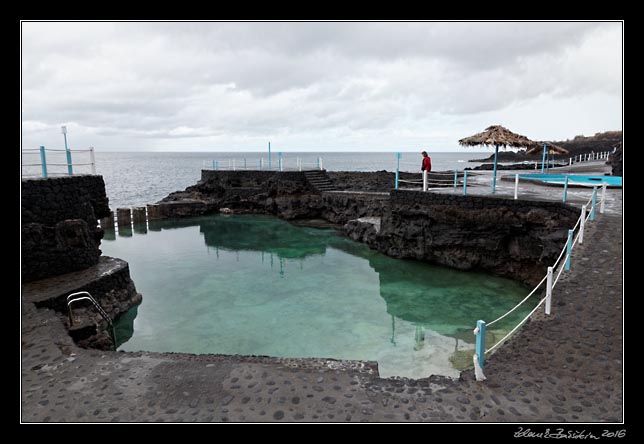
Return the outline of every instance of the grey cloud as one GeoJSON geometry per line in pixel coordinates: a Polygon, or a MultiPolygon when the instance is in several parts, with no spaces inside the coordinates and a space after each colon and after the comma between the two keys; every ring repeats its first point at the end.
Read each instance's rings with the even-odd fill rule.
{"type": "Polygon", "coordinates": [[[23,118],[30,122],[24,138],[65,122],[77,122],[93,134],[108,138],[116,135],[136,138],[179,139],[225,137],[261,137],[279,132],[290,135],[325,133],[344,134],[386,131],[421,132],[431,115],[433,126],[454,116],[478,115],[507,109],[544,97],[577,97],[599,92],[613,96],[621,94],[621,57],[621,24],[617,23],[23,23],[23,118]]]}

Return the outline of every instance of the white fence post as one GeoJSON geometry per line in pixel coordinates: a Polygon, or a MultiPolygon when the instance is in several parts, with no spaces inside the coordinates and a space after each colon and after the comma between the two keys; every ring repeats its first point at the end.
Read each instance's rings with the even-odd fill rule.
{"type": "Polygon", "coordinates": [[[236,170],[236,166],[235,159],[232,159],[232,168],[234,172],[236,170]]]}
{"type": "Polygon", "coordinates": [[[551,311],[552,288],[552,283],[553,267],[548,267],[547,271],[546,292],[545,310],[545,314],[550,315],[551,311]]]}
{"type": "Polygon", "coordinates": [[[603,181],[602,186],[601,202],[600,207],[600,214],[602,214],[604,213],[605,203],[606,191],[607,187],[607,183],[603,181]]]}
{"type": "Polygon", "coordinates": [[[427,190],[427,180],[428,182],[427,175],[427,171],[425,170],[423,170],[423,192],[426,192],[427,190]]]}
{"type": "Polygon", "coordinates": [[[518,199],[518,195],[519,177],[519,173],[515,174],[515,180],[514,195],[514,199],[516,200],[518,199]]]}
{"type": "Polygon", "coordinates": [[[96,175],[96,165],[95,158],[94,147],[90,147],[90,158],[92,175],[96,175]]]}
{"type": "Polygon", "coordinates": [[[587,211],[587,207],[588,206],[584,205],[582,207],[580,224],[579,235],[579,239],[578,237],[579,244],[583,244],[583,240],[585,224],[586,217],[587,211]]]}

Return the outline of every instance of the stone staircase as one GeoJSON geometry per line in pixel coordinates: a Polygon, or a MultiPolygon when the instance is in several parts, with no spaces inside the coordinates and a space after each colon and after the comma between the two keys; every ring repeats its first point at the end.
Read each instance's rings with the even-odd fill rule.
{"type": "Polygon", "coordinates": [[[308,182],[315,190],[320,192],[327,191],[332,191],[336,190],[336,188],[331,181],[326,172],[326,170],[311,170],[309,171],[304,171],[304,174],[308,182]]]}

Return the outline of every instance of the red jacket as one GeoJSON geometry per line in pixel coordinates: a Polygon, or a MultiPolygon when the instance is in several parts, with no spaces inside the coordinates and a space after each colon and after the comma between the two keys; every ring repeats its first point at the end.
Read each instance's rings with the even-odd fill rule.
{"type": "Polygon", "coordinates": [[[423,158],[421,169],[421,171],[426,171],[430,172],[432,167],[431,163],[431,159],[428,155],[427,157],[423,158]]]}

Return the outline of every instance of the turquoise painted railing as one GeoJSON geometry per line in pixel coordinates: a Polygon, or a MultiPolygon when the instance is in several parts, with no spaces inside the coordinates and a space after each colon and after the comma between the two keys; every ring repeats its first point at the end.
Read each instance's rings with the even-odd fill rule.
{"type": "Polygon", "coordinates": [[[54,175],[58,176],[63,175],[74,175],[74,166],[90,166],[92,175],[96,175],[96,166],[94,148],[76,150],[66,149],[48,149],[43,146],[34,149],[26,148],[21,149],[21,155],[23,159],[21,165],[23,169],[23,177],[38,176],[45,178],[54,175]],[[74,163],[72,160],[72,152],[77,153],[89,153],[89,162],[78,162],[74,163]],[[60,154],[64,153],[65,159],[65,163],[55,162],[51,162],[51,156],[48,161],[47,151],[53,154],[58,153],[60,154]],[[23,168],[29,168],[32,167],[40,167],[40,173],[30,172],[25,172],[23,168]],[[31,162],[25,158],[30,155],[39,156],[39,162],[31,162]],[[54,172],[51,167],[66,167],[66,173],[54,172]]]}

